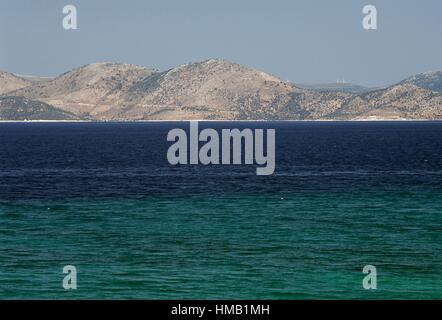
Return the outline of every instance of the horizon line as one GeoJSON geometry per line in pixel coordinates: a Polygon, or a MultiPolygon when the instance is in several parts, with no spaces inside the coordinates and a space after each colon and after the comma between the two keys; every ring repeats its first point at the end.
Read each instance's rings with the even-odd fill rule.
{"type": "MultiPolygon", "coordinates": [[[[385,88],[399,83],[411,77],[418,75],[432,73],[442,72],[442,70],[435,69],[431,70],[428,70],[412,74],[396,82],[391,83],[387,85],[366,85],[355,82],[351,82],[340,83],[336,81],[322,81],[314,82],[285,80],[281,77],[272,73],[247,65],[238,63],[224,58],[209,58],[180,64],[168,69],[161,70],[151,66],[125,62],[103,61],[92,62],[80,65],[61,72],[55,75],[45,76],[34,74],[30,74],[16,73],[12,71],[4,70],[0,70],[0,72],[8,73],[21,78],[32,77],[36,78],[52,80],[68,72],[83,68],[84,67],[92,65],[101,64],[128,65],[149,69],[158,72],[163,72],[183,66],[206,62],[212,60],[224,61],[242,66],[254,70],[268,74],[276,77],[282,81],[290,83],[294,85],[302,86],[317,85],[329,85],[333,84],[338,85],[355,85],[363,88],[370,89],[385,88]]],[[[339,79],[343,76],[338,76],[337,79],[339,79]]]]}

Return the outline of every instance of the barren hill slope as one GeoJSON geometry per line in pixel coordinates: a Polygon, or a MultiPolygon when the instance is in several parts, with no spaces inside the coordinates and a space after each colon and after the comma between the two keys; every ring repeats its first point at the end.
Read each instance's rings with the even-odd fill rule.
{"type": "Polygon", "coordinates": [[[94,117],[98,114],[123,103],[122,97],[124,96],[127,89],[136,82],[152,74],[154,71],[146,68],[127,64],[97,63],[84,66],[65,73],[47,82],[39,83],[12,93],[17,96],[22,96],[31,99],[39,100],[64,110],[81,116],[94,117]]]}
{"type": "Polygon", "coordinates": [[[100,120],[190,120],[194,119],[243,120],[311,120],[324,119],[329,120],[352,119],[442,119],[441,72],[425,73],[411,77],[398,84],[385,88],[362,93],[337,91],[303,89],[269,74],[221,59],[212,59],[184,65],[162,72],[127,64],[100,63],[88,65],[68,72],[52,80],[35,84],[7,94],[41,101],[85,119],[100,120]]]}
{"type": "Polygon", "coordinates": [[[437,92],[442,93],[442,71],[433,71],[431,72],[427,72],[418,74],[408,78],[401,82],[400,84],[412,84],[418,87],[437,92]]]}
{"type": "Polygon", "coordinates": [[[6,94],[13,91],[26,87],[32,84],[32,82],[14,75],[10,73],[0,71],[0,95],[6,94]]]}
{"type": "Polygon", "coordinates": [[[335,113],[332,117],[347,119],[374,118],[385,119],[442,119],[442,95],[437,92],[428,90],[409,83],[405,83],[392,86],[385,89],[379,90],[356,96],[352,99],[342,108],[335,113]]]}
{"type": "Polygon", "coordinates": [[[204,61],[180,66],[167,71],[155,74],[135,84],[130,88],[126,97],[127,108],[116,113],[111,112],[105,116],[113,118],[142,119],[253,119],[273,118],[283,116],[293,118],[293,113],[290,109],[291,93],[301,91],[301,90],[271,75],[224,60],[218,59],[212,59],[204,61]]]}

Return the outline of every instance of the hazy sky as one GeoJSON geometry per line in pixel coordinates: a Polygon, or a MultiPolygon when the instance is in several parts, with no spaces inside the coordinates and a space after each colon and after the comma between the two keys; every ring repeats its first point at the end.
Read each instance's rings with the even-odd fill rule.
{"type": "Polygon", "coordinates": [[[149,66],[162,70],[179,64],[217,57],[223,58],[265,71],[296,83],[335,82],[337,78],[344,78],[348,82],[372,86],[394,83],[412,74],[430,70],[442,70],[442,0],[240,0],[120,0],[0,0],[0,70],[23,74],[31,74],[52,76],[87,63],[102,61],[123,62],[149,66]],[[378,31],[367,31],[362,28],[362,8],[370,3],[376,5],[378,12],[378,31]],[[78,30],[65,31],[62,27],[62,8],[68,4],[74,4],[78,10],[78,30]]]}

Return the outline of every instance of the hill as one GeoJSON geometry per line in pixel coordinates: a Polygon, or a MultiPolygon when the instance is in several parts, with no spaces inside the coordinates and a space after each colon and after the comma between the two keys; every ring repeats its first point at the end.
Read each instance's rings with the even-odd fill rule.
{"type": "Polygon", "coordinates": [[[0,95],[6,94],[13,91],[29,86],[33,83],[32,82],[17,76],[10,73],[0,71],[0,95]]]}
{"type": "Polygon", "coordinates": [[[409,83],[404,83],[389,87],[384,89],[366,93],[353,98],[340,109],[332,115],[333,118],[352,119],[430,119],[428,120],[442,119],[442,95],[437,92],[428,90],[409,83]]]}
{"type": "MultiPolygon", "coordinates": [[[[9,96],[23,97],[29,100],[40,101],[51,106],[56,110],[62,110],[79,118],[98,120],[191,120],[195,119],[216,120],[309,120],[394,119],[442,119],[441,72],[425,73],[411,77],[398,84],[383,89],[369,90],[355,86],[336,86],[303,88],[284,81],[270,74],[221,59],[212,59],[199,62],[187,64],[161,72],[146,68],[127,64],[99,63],[88,65],[65,73],[51,80],[32,84],[22,83],[25,87],[8,93],[9,96]]],[[[12,77],[10,85],[6,80],[4,87],[17,85],[16,78],[12,77]]]]}
{"type": "Polygon", "coordinates": [[[8,96],[0,96],[0,120],[12,120],[16,121],[37,120],[77,120],[78,118],[72,114],[71,114],[39,101],[30,100],[22,97],[8,96]]]}
{"type": "Polygon", "coordinates": [[[406,79],[399,84],[411,84],[421,88],[427,89],[428,90],[437,92],[442,93],[442,71],[431,71],[433,72],[429,72],[418,74],[406,79]]]}
{"type": "Polygon", "coordinates": [[[35,84],[29,87],[16,91],[11,94],[41,101],[82,117],[93,117],[114,107],[122,105],[124,102],[122,99],[129,87],[138,81],[152,74],[154,71],[146,68],[127,64],[101,63],[96,63],[81,67],[65,73],[51,80],[35,84]]]}

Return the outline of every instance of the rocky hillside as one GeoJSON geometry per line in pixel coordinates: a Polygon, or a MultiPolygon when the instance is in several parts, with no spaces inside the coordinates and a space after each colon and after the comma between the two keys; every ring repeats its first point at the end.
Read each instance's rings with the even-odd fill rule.
{"type": "Polygon", "coordinates": [[[411,77],[400,83],[402,84],[412,84],[418,87],[437,92],[442,93],[442,71],[434,71],[432,72],[428,72],[419,74],[411,77]]]}
{"type": "Polygon", "coordinates": [[[16,121],[35,120],[75,120],[79,118],[74,115],[53,107],[45,103],[20,97],[0,96],[0,120],[12,120],[16,121]]]}
{"type": "Polygon", "coordinates": [[[125,97],[128,89],[133,85],[144,78],[149,76],[155,72],[146,68],[127,64],[97,63],[84,66],[65,73],[49,81],[38,83],[32,86],[16,91],[11,94],[41,101],[82,117],[94,117],[116,106],[121,107],[124,103],[123,97],[125,97]]]}
{"type": "Polygon", "coordinates": [[[324,119],[328,120],[347,119],[442,119],[442,101],[440,89],[441,73],[437,72],[421,74],[387,88],[367,91],[332,89],[322,90],[301,88],[269,74],[221,59],[212,59],[184,65],[162,72],[132,65],[105,63],[92,64],[70,71],[51,80],[33,84],[8,94],[32,100],[40,101],[83,119],[102,120],[179,120],[202,119],[235,120],[308,120],[324,119]]]}
{"type": "Polygon", "coordinates": [[[294,118],[296,114],[291,109],[291,93],[301,91],[292,85],[281,80],[271,75],[224,60],[216,59],[204,61],[180,66],[170,70],[156,74],[137,83],[130,88],[126,97],[127,109],[111,114],[110,117],[135,119],[139,118],[164,119],[254,119],[294,118]]]}
{"type": "Polygon", "coordinates": [[[341,108],[329,116],[330,118],[349,119],[442,119],[442,96],[440,93],[428,90],[408,83],[396,85],[381,90],[378,90],[360,95],[354,97],[341,108]]]}
{"type": "Polygon", "coordinates": [[[32,84],[33,83],[29,81],[20,77],[14,75],[10,73],[0,71],[0,95],[6,94],[13,91],[26,87],[32,84]]]}
{"type": "Polygon", "coordinates": [[[272,75],[221,59],[212,59],[204,61],[185,65],[148,77],[131,87],[126,98],[127,103],[124,109],[114,109],[117,113],[111,112],[104,115],[106,119],[207,119],[250,120],[303,119],[308,117],[315,118],[331,112],[340,107],[344,100],[350,96],[338,93],[316,93],[312,91],[301,89],[272,75]]]}

